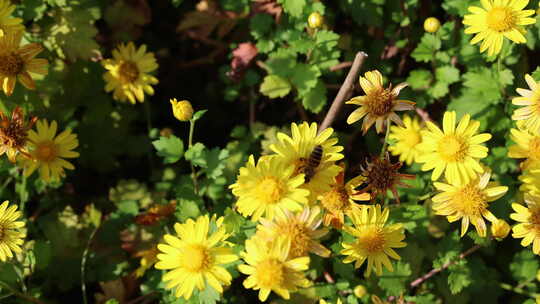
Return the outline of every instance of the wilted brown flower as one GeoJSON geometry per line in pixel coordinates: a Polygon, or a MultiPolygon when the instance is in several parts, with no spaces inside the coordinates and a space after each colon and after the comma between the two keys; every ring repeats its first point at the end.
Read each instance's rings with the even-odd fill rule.
{"type": "Polygon", "coordinates": [[[21,108],[17,106],[12,112],[11,119],[3,113],[0,113],[0,155],[6,153],[10,161],[14,163],[16,160],[16,156],[19,152],[27,158],[32,158],[27,149],[27,142],[28,132],[36,122],[38,118],[33,116],[28,122],[24,120],[24,115],[21,108]]]}
{"type": "Polygon", "coordinates": [[[409,187],[411,186],[401,182],[401,179],[414,179],[416,176],[409,174],[402,174],[398,171],[401,167],[403,163],[399,162],[392,164],[390,161],[388,152],[384,157],[372,157],[372,161],[367,163],[367,167],[362,169],[362,174],[366,179],[367,186],[358,193],[362,193],[371,191],[371,198],[372,200],[379,195],[385,196],[388,190],[390,189],[398,203],[400,203],[399,197],[397,191],[397,186],[405,187],[409,187]]]}

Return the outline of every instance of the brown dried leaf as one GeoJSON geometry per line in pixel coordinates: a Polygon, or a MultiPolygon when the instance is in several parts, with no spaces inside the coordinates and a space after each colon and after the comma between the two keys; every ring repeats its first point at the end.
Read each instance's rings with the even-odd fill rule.
{"type": "Polygon", "coordinates": [[[231,71],[227,75],[232,79],[236,81],[242,78],[246,70],[252,62],[258,53],[256,46],[250,42],[245,42],[247,43],[242,43],[232,52],[233,56],[231,63],[231,71]]]}

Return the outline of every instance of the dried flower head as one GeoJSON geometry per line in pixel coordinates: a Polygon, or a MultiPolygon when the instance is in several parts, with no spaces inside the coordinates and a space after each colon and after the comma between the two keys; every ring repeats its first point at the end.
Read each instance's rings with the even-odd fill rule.
{"type": "Polygon", "coordinates": [[[6,153],[10,161],[14,163],[16,160],[16,156],[19,152],[27,158],[32,158],[28,152],[27,145],[28,132],[33,126],[37,120],[37,117],[32,117],[29,121],[25,121],[23,112],[21,108],[17,106],[13,111],[10,118],[3,113],[0,113],[0,155],[6,153]]]}
{"type": "Polygon", "coordinates": [[[385,196],[388,190],[392,190],[391,191],[398,203],[400,203],[399,197],[397,191],[397,186],[408,187],[411,186],[401,182],[401,179],[414,179],[416,176],[409,174],[402,174],[398,172],[403,163],[399,162],[392,164],[390,161],[388,152],[384,157],[372,157],[372,161],[367,163],[367,167],[362,169],[362,174],[366,179],[367,186],[358,193],[364,193],[368,191],[372,193],[371,198],[372,200],[379,195],[385,196]]]}

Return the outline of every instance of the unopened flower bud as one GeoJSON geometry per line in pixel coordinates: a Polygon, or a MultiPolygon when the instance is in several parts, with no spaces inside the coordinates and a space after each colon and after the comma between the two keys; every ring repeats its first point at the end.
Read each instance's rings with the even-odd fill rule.
{"type": "Polygon", "coordinates": [[[511,228],[510,228],[509,224],[505,221],[500,219],[498,219],[492,223],[491,230],[493,237],[497,239],[497,240],[501,240],[505,238],[509,233],[511,228]]]}
{"type": "Polygon", "coordinates": [[[319,28],[322,26],[323,22],[323,16],[318,12],[314,12],[310,14],[308,18],[308,23],[309,27],[314,29],[319,28]]]}
{"type": "Polygon", "coordinates": [[[358,298],[360,298],[364,297],[367,293],[367,289],[362,285],[357,285],[354,289],[353,291],[355,296],[358,298]]]}
{"type": "Polygon", "coordinates": [[[437,18],[433,17],[430,17],[426,19],[424,23],[424,30],[427,32],[431,33],[435,33],[440,27],[440,22],[437,18]]]}
{"type": "Polygon", "coordinates": [[[172,107],[173,113],[176,118],[181,121],[188,121],[192,118],[193,114],[193,109],[191,103],[186,100],[178,101],[174,98],[170,100],[172,107]]]}

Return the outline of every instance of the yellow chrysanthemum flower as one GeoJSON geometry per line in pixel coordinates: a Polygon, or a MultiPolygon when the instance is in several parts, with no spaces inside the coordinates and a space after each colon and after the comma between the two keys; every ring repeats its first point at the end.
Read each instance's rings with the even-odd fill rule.
{"type": "Polygon", "coordinates": [[[191,104],[188,100],[183,100],[179,101],[178,102],[176,98],[171,98],[170,102],[172,106],[173,114],[179,121],[189,121],[192,117],[194,112],[193,108],[191,104]]]}
{"type": "Polygon", "coordinates": [[[422,153],[421,149],[419,148],[422,141],[422,137],[421,132],[422,128],[419,120],[415,116],[412,120],[408,115],[404,115],[403,120],[404,126],[391,126],[389,138],[396,140],[395,144],[389,146],[388,150],[395,156],[399,155],[399,160],[409,165],[416,161],[417,157],[422,153]]]}
{"type": "Polygon", "coordinates": [[[19,31],[17,32],[12,32],[0,37],[0,83],[5,94],[9,96],[13,93],[17,80],[27,88],[33,90],[36,88],[35,83],[30,73],[34,73],[46,76],[48,63],[46,59],[38,58],[33,58],[43,50],[42,46],[36,43],[31,43],[20,47],[23,32],[19,31]]]}
{"type": "Polygon", "coordinates": [[[270,242],[277,240],[280,236],[286,238],[290,243],[289,258],[294,258],[303,256],[307,256],[310,252],[323,257],[328,257],[332,253],[327,248],[320,244],[318,240],[329,232],[326,228],[318,229],[322,221],[320,218],[320,207],[311,208],[306,206],[303,211],[296,214],[287,211],[283,214],[277,214],[273,221],[261,218],[260,223],[257,228],[257,237],[270,242]]]}
{"type": "MultiPolygon", "coordinates": [[[[319,304],[332,304],[328,302],[327,303],[324,299],[320,299],[319,304]]],[[[336,302],[336,304],[342,304],[342,301],[338,298],[336,302]]]]}
{"type": "Polygon", "coordinates": [[[512,238],[523,238],[520,245],[526,247],[533,243],[533,253],[540,255],[540,197],[527,195],[525,197],[526,207],[520,204],[514,203],[511,205],[515,212],[510,215],[510,218],[518,222],[512,229],[512,238]]]}
{"type": "Polygon", "coordinates": [[[511,134],[510,137],[516,144],[509,147],[508,156],[512,158],[526,158],[526,160],[521,164],[521,168],[525,170],[536,166],[540,165],[540,135],[536,135],[532,131],[527,130],[510,129],[511,134]]]}
{"type": "Polygon", "coordinates": [[[0,0],[0,37],[1,37],[7,34],[20,31],[24,31],[24,25],[22,24],[23,20],[20,18],[12,18],[11,15],[15,9],[15,5],[12,5],[9,0],[0,0]]]}
{"type": "Polygon", "coordinates": [[[308,181],[301,187],[310,191],[310,202],[315,200],[317,196],[322,194],[330,189],[335,177],[341,169],[334,163],[343,158],[343,154],[339,153],[343,150],[343,146],[337,146],[338,139],[331,136],[334,130],[331,128],[327,128],[317,135],[317,124],[313,122],[310,126],[306,121],[299,125],[292,123],[291,126],[292,137],[282,133],[277,134],[278,142],[270,146],[271,150],[278,154],[279,156],[287,166],[293,166],[295,174],[305,173],[304,178],[308,172],[307,167],[309,167],[310,157],[316,147],[321,145],[322,149],[322,155],[319,163],[313,170],[311,176],[303,180],[308,181]]]}
{"type": "Polygon", "coordinates": [[[540,169],[537,167],[533,167],[523,172],[518,178],[522,183],[520,190],[524,193],[540,197],[540,169]]]}
{"type": "Polygon", "coordinates": [[[236,204],[237,209],[239,213],[246,217],[251,216],[252,221],[256,221],[263,216],[271,219],[279,213],[284,213],[285,210],[294,211],[298,211],[302,210],[302,206],[308,203],[308,199],[309,191],[300,187],[304,182],[304,174],[294,175],[294,167],[289,165],[285,164],[281,158],[273,156],[264,156],[260,158],[257,164],[251,155],[245,167],[240,168],[236,183],[230,186],[234,195],[238,197],[236,204]]]}
{"type": "Polygon", "coordinates": [[[117,49],[112,51],[113,58],[104,60],[102,64],[107,71],[104,75],[104,80],[107,82],[105,88],[107,92],[113,91],[113,99],[124,102],[126,100],[135,105],[137,101],[144,102],[144,94],[153,95],[154,91],[152,85],[158,84],[158,79],[149,74],[157,69],[158,65],[152,52],[146,52],[146,44],[137,49],[132,41],[127,44],[120,44],[117,49]]]}
{"type": "Polygon", "coordinates": [[[417,157],[417,162],[426,163],[420,168],[424,171],[433,170],[432,176],[432,180],[437,180],[443,173],[447,181],[451,183],[466,183],[471,179],[475,178],[478,172],[482,174],[483,170],[478,160],[487,157],[488,148],[480,144],[487,141],[491,138],[491,134],[486,133],[476,134],[480,124],[478,121],[470,120],[470,115],[467,114],[463,116],[456,127],[456,113],[452,111],[444,113],[443,122],[443,131],[432,122],[426,122],[427,129],[422,132],[423,140],[420,149],[424,152],[417,157]]]}
{"type": "Polygon", "coordinates": [[[284,238],[280,238],[273,242],[267,242],[256,237],[245,241],[245,251],[241,253],[243,260],[247,263],[237,266],[240,272],[248,275],[243,284],[245,288],[259,290],[259,300],[266,301],[269,295],[272,291],[279,295],[285,299],[290,299],[290,292],[295,292],[300,287],[309,287],[311,283],[304,275],[302,271],[309,269],[310,258],[307,256],[294,258],[294,259],[289,258],[290,243],[284,238]]]}
{"type": "Polygon", "coordinates": [[[367,260],[368,265],[365,274],[368,278],[373,270],[378,275],[382,275],[382,266],[384,265],[389,271],[393,271],[393,267],[388,256],[399,261],[400,257],[392,248],[401,248],[406,246],[406,242],[402,242],[405,237],[403,226],[399,223],[384,227],[389,215],[389,209],[385,208],[382,212],[380,205],[371,206],[364,206],[360,210],[351,212],[350,217],[355,227],[345,225],[344,230],[357,238],[354,243],[341,243],[345,249],[340,253],[347,256],[343,261],[345,263],[355,262],[355,268],[359,268],[367,260]]]}
{"type": "Polygon", "coordinates": [[[365,201],[370,200],[370,193],[360,193],[355,189],[366,181],[366,177],[361,175],[349,180],[346,184],[344,181],[345,177],[345,166],[341,165],[341,172],[336,176],[334,185],[332,187],[329,191],[319,197],[320,202],[325,212],[323,219],[323,222],[325,226],[331,225],[340,230],[344,222],[344,215],[348,214],[354,208],[358,208],[361,206],[355,203],[356,200],[365,201]]]}
{"type": "Polygon", "coordinates": [[[507,237],[511,229],[508,223],[504,220],[500,219],[495,219],[497,220],[492,223],[491,230],[492,236],[499,241],[507,237]]]}
{"type": "Polygon", "coordinates": [[[0,261],[4,262],[13,257],[13,252],[18,253],[22,252],[21,246],[26,233],[18,231],[26,225],[23,221],[16,220],[21,217],[22,213],[17,210],[17,205],[12,205],[8,207],[9,203],[8,201],[4,201],[0,206],[0,231],[2,232],[0,235],[0,261]]]}
{"type": "Polygon", "coordinates": [[[163,270],[171,270],[162,276],[163,281],[168,281],[166,288],[171,289],[176,288],[175,293],[176,297],[190,298],[195,288],[201,291],[205,289],[207,284],[220,293],[224,292],[222,285],[230,285],[232,278],[230,274],[223,266],[238,259],[230,247],[224,246],[228,237],[223,221],[223,217],[210,219],[208,215],[198,217],[195,221],[189,218],[185,224],[175,223],[174,228],[177,236],[166,234],[164,238],[166,244],[159,244],[158,248],[162,253],[157,255],[159,262],[155,263],[155,268],[163,270]]]}
{"type": "Polygon", "coordinates": [[[17,106],[12,112],[10,118],[3,113],[0,113],[0,155],[5,153],[10,161],[15,164],[16,160],[16,157],[19,153],[26,158],[31,158],[31,156],[28,152],[28,143],[27,145],[28,132],[33,126],[37,120],[37,117],[33,117],[28,121],[26,121],[21,107],[17,106]]]}
{"type": "Polygon", "coordinates": [[[481,41],[480,52],[487,50],[489,56],[498,54],[501,50],[504,38],[505,37],[518,44],[526,42],[524,25],[535,24],[535,19],[528,17],[534,14],[535,10],[523,10],[528,4],[529,0],[481,0],[482,7],[471,6],[467,9],[472,13],[464,16],[463,24],[468,25],[464,32],[467,34],[476,34],[471,41],[471,44],[475,44],[481,41]]]}
{"type": "Polygon", "coordinates": [[[517,88],[516,91],[520,96],[512,99],[512,104],[519,106],[525,106],[515,110],[511,118],[518,121],[518,126],[528,129],[533,134],[540,132],[540,82],[536,82],[530,75],[526,74],[525,79],[530,89],[517,88]]]}
{"type": "Polygon", "coordinates": [[[32,159],[23,159],[24,173],[27,176],[31,175],[35,170],[39,168],[40,177],[46,182],[53,180],[58,180],[66,175],[64,169],[73,170],[75,167],[63,158],[75,158],[79,157],[79,152],[73,151],[78,145],[77,135],[72,133],[70,129],[65,130],[61,133],[57,135],[57,122],[53,120],[50,126],[46,119],[36,121],[37,134],[34,130],[30,130],[28,135],[30,155],[32,159]]]}
{"type": "Polygon", "coordinates": [[[376,132],[381,134],[385,125],[392,121],[399,125],[403,125],[402,121],[395,111],[413,110],[415,103],[411,101],[397,99],[399,92],[409,84],[401,83],[392,89],[392,84],[387,88],[383,88],[383,79],[381,74],[378,70],[373,70],[365,73],[364,77],[360,77],[360,85],[366,95],[362,96],[357,96],[346,102],[348,104],[353,104],[361,106],[350,114],[347,120],[347,124],[352,124],[357,121],[364,118],[362,128],[364,135],[375,122],[376,132]]]}
{"type": "Polygon", "coordinates": [[[481,237],[485,237],[487,229],[484,217],[492,223],[498,219],[487,209],[489,203],[496,200],[504,195],[507,191],[509,187],[501,186],[495,182],[490,182],[491,171],[488,169],[482,174],[465,184],[448,184],[437,182],[434,183],[435,188],[441,192],[433,197],[433,208],[436,214],[446,216],[449,222],[454,222],[461,219],[461,236],[465,235],[468,229],[469,224],[472,223],[481,237]]]}

